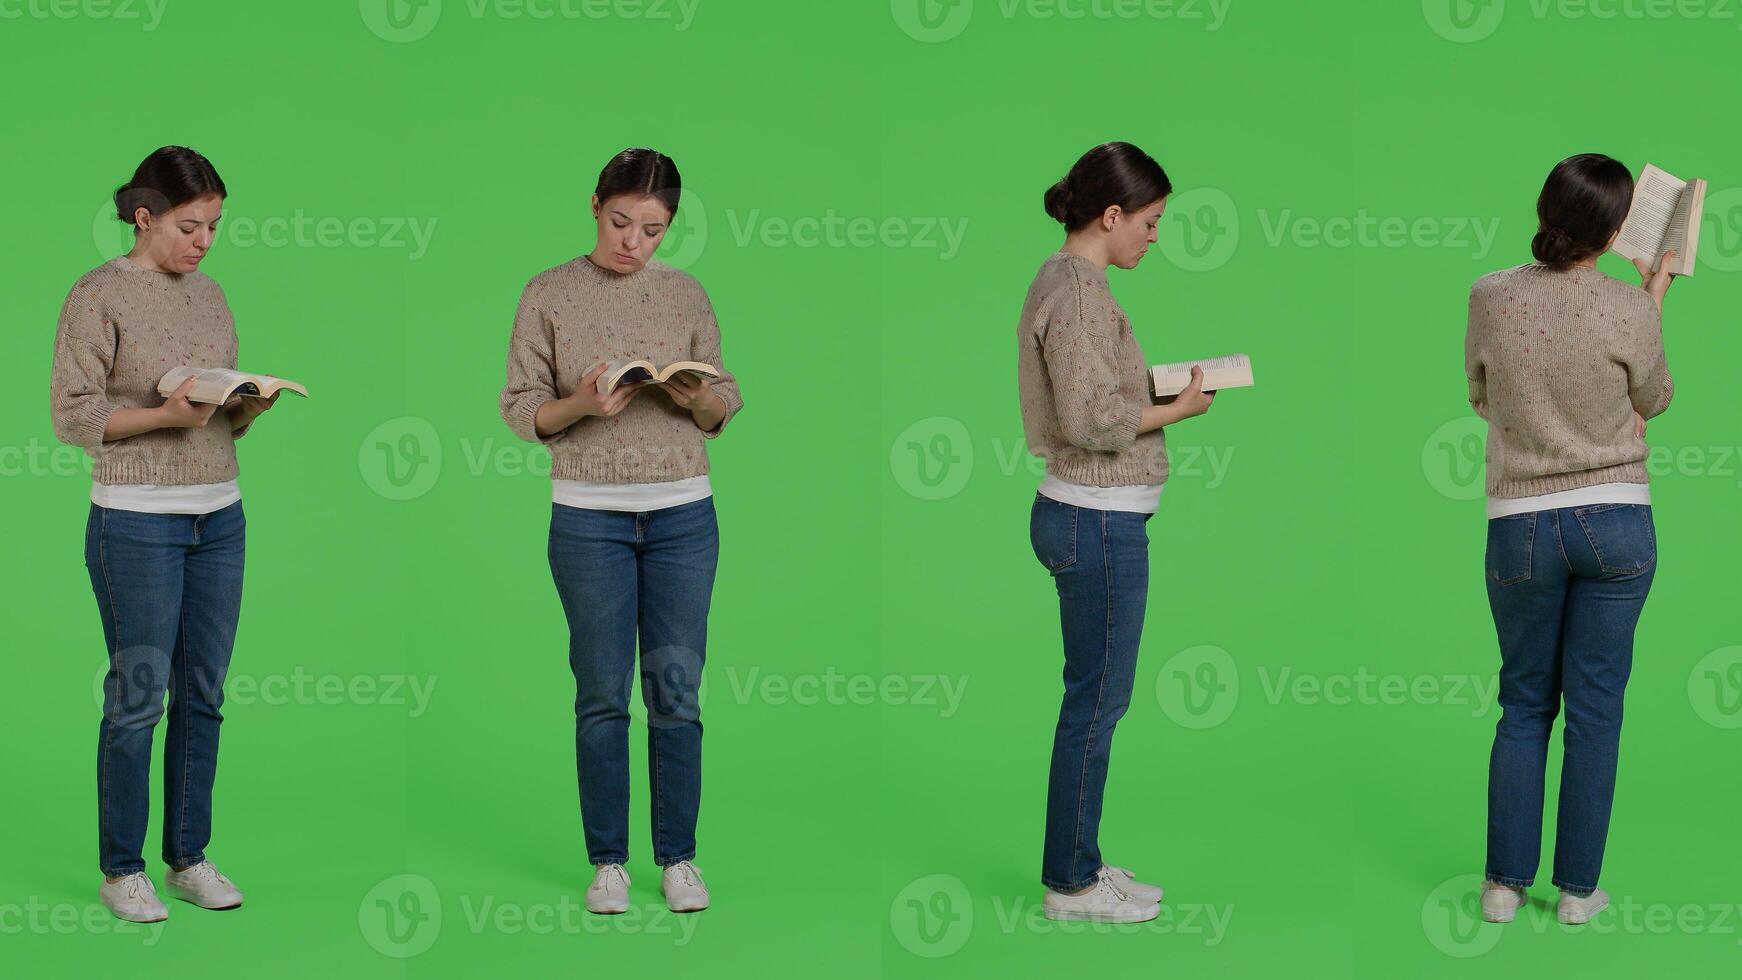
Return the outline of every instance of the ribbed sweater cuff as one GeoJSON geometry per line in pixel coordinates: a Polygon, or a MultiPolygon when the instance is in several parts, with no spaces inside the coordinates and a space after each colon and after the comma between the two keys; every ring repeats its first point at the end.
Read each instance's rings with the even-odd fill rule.
{"type": "Polygon", "coordinates": [[[117,407],[105,402],[88,413],[78,424],[76,433],[79,445],[89,448],[99,447],[104,442],[104,435],[109,420],[117,407]]]}
{"type": "Polygon", "coordinates": [[[1575,489],[1605,483],[1649,483],[1649,477],[1643,460],[1601,468],[1525,479],[1505,480],[1491,479],[1487,481],[1486,491],[1488,496],[1505,498],[1526,497],[1575,489]]]}
{"type": "Polygon", "coordinates": [[[536,430],[536,417],[539,409],[547,399],[537,399],[528,397],[514,405],[506,420],[514,432],[523,439],[546,444],[561,435],[561,432],[552,433],[549,437],[540,437],[536,430]]]}
{"type": "Polygon", "coordinates": [[[723,433],[727,425],[733,417],[742,407],[743,403],[741,395],[735,390],[730,388],[715,388],[714,391],[720,395],[726,409],[718,426],[713,430],[703,430],[704,438],[712,439],[723,433]]]}

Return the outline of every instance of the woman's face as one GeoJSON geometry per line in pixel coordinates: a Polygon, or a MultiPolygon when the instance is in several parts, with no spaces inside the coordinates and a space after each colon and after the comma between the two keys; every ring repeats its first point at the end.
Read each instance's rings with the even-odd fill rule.
{"type": "Polygon", "coordinates": [[[143,208],[135,210],[135,219],[139,234],[135,254],[142,253],[159,269],[166,272],[185,273],[196,271],[213,244],[224,198],[208,194],[156,215],[143,208]]]}
{"type": "Polygon", "coordinates": [[[591,200],[597,224],[597,244],[592,256],[597,264],[621,273],[630,273],[641,269],[652,257],[667,230],[672,215],[663,201],[653,196],[623,194],[613,196],[601,202],[596,194],[591,200]]]}
{"type": "Polygon", "coordinates": [[[1158,223],[1165,209],[1166,196],[1134,212],[1120,212],[1112,221],[1108,233],[1108,255],[1112,264],[1123,269],[1133,269],[1144,256],[1150,244],[1158,240],[1158,223]]]}

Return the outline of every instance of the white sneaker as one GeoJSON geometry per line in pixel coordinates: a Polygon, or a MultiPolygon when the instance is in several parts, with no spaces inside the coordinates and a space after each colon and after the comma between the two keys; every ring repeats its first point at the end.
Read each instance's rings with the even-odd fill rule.
{"type": "Polygon", "coordinates": [[[1133,898],[1141,902],[1160,902],[1165,892],[1160,886],[1136,881],[1134,872],[1118,866],[1104,865],[1102,870],[1111,873],[1121,888],[1133,898]]]}
{"type": "Polygon", "coordinates": [[[1500,923],[1510,922],[1514,920],[1517,910],[1527,902],[1527,895],[1523,889],[1490,881],[1484,880],[1481,893],[1481,902],[1482,916],[1485,921],[1500,923]]]}
{"type": "Polygon", "coordinates": [[[1095,884],[1087,893],[1072,895],[1048,888],[1043,901],[1044,915],[1048,920],[1082,920],[1102,922],[1129,923],[1148,921],[1159,915],[1159,903],[1135,899],[1121,884],[1123,876],[1104,867],[1099,874],[1095,884]]]}
{"type": "Polygon", "coordinates": [[[1597,888],[1587,896],[1576,896],[1562,891],[1557,910],[1557,919],[1564,924],[1583,924],[1588,922],[1599,913],[1610,906],[1610,896],[1600,888],[1597,888]]]}
{"type": "Polygon", "coordinates": [[[106,877],[100,889],[100,902],[119,918],[134,922],[163,922],[168,916],[168,910],[158,897],[151,881],[142,871],[123,876],[112,883],[106,877]]]}
{"type": "Polygon", "coordinates": [[[687,860],[678,862],[665,868],[662,877],[662,887],[669,909],[674,912],[691,912],[706,909],[709,905],[709,893],[701,877],[700,869],[687,860]]]}
{"type": "Polygon", "coordinates": [[[626,911],[629,904],[628,899],[629,877],[621,864],[604,864],[597,866],[594,880],[585,895],[585,904],[588,911],[597,914],[620,914],[626,911]]]}
{"type": "Polygon", "coordinates": [[[208,861],[203,861],[180,872],[171,869],[167,870],[165,876],[165,889],[169,895],[207,909],[220,910],[237,908],[243,903],[243,894],[232,881],[222,874],[208,861]]]}

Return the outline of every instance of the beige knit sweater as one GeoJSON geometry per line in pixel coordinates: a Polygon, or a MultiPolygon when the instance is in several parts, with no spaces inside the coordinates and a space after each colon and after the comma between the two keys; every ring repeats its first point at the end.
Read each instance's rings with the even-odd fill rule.
{"type": "Polygon", "coordinates": [[[92,480],[104,485],[133,484],[185,485],[224,482],[239,476],[234,442],[244,430],[233,431],[221,407],[203,427],[157,429],[105,443],[102,436],[112,413],[119,408],[150,408],[165,403],[156,386],[165,373],[178,366],[236,368],[238,345],[233,318],[221,288],[203,273],[166,273],[147,269],[120,255],[77,279],[62,308],[55,337],[50,384],[50,406],[54,432],[64,442],[84,447],[93,460],[92,480]]]}
{"type": "Polygon", "coordinates": [[[1018,322],[1018,381],[1023,423],[1029,451],[1046,459],[1047,474],[1083,485],[1108,486],[1162,484],[1169,473],[1162,429],[1138,434],[1142,408],[1150,404],[1148,365],[1125,314],[1112,297],[1104,270],[1091,260],[1061,250],[1045,260],[1031,284],[1018,322]]]}
{"type": "Polygon", "coordinates": [[[552,458],[552,478],[610,483],[642,483],[675,480],[708,473],[706,440],[719,436],[744,404],[736,378],[722,364],[720,332],[710,303],[701,285],[687,273],[653,261],[629,275],[602,269],[582,256],[535,276],[523,290],[509,343],[506,383],[500,398],[500,414],[517,436],[548,445],[552,458]],[[692,359],[713,365],[722,375],[711,387],[725,401],[725,416],[714,430],[703,433],[688,411],[677,406],[662,390],[643,390],[617,416],[587,416],[545,439],[533,427],[540,404],[572,393],[588,370],[600,362],[639,358],[659,364],[692,359]]]}
{"type": "Polygon", "coordinates": [[[1489,424],[1486,454],[1486,493],[1492,497],[1524,497],[1611,482],[1648,483],[1644,462],[1648,445],[1636,435],[1633,411],[1648,419],[1665,411],[1674,392],[1664,353],[1659,308],[1644,290],[1585,267],[1558,271],[1533,263],[1495,272],[1476,281],[1470,292],[1465,358],[1469,402],[1489,424]]]}

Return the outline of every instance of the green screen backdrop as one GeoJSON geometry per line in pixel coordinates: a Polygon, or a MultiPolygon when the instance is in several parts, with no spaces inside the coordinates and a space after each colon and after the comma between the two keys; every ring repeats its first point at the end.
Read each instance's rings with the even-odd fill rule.
{"type": "Polygon", "coordinates": [[[888,0],[833,4],[704,0],[401,0],[243,6],[201,0],[0,0],[7,220],[0,448],[9,616],[0,968],[5,975],[492,976],[1062,976],[1085,970],[1200,976],[1481,976],[1504,970],[1724,975],[1742,958],[1735,758],[1742,745],[1742,629],[1733,610],[1742,472],[1726,314],[1742,288],[1742,142],[1721,110],[1742,46],[1742,6],[1725,0],[1462,0],[1324,5],[1261,0],[888,0]],[[1669,291],[1664,335],[1679,394],[1648,434],[1661,565],[1640,629],[1605,882],[1615,908],[1579,930],[1556,924],[1545,870],[1530,909],[1505,928],[1475,917],[1498,656],[1482,581],[1482,423],[1467,408],[1460,356],[1469,283],[1528,258],[1535,195],[1556,160],[1589,149],[1711,180],[1698,274],[1669,291]],[[231,190],[218,243],[205,265],[236,311],[242,366],[304,381],[313,397],[281,402],[239,447],[251,544],[209,853],[249,894],[244,909],[220,915],[175,902],[165,924],[122,925],[97,904],[93,754],[105,654],[82,553],[89,464],[52,437],[45,396],[55,317],[72,281],[129,244],[107,201],[143,155],[174,142],[209,155],[231,190]],[[668,152],[685,174],[684,206],[660,255],[708,288],[747,407],[710,451],[722,541],[704,692],[707,754],[699,852],[716,904],[697,916],[665,912],[647,842],[644,722],[632,726],[631,913],[587,916],[564,623],[547,567],[548,454],[512,436],[495,412],[513,306],[526,279],[592,247],[586,198],[604,160],[632,144],[668,152]],[[1040,196],[1088,146],[1133,141],[1160,159],[1177,187],[1149,258],[1110,280],[1152,362],[1249,352],[1259,381],[1168,432],[1173,475],[1150,530],[1152,579],[1137,690],[1116,742],[1101,842],[1108,857],[1167,887],[1160,919],[1122,927],[1055,924],[1041,917],[1040,835],[1061,662],[1056,596],[1026,537],[1041,462],[1026,453],[1015,390],[1014,326],[1028,281],[1062,239],[1040,196]]]}

